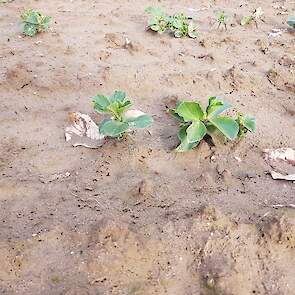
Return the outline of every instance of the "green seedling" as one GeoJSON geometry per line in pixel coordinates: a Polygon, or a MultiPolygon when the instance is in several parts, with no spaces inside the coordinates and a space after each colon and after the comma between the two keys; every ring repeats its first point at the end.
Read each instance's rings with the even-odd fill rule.
{"type": "Polygon", "coordinates": [[[152,15],[152,19],[149,21],[148,26],[151,30],[161,33],[168,31],[172,31],[176,38],[179,38],[187,36],[191,38],[195,38],[198,36],[196,24],[191,20],[193,19],[182,13],[179,13],[172,16],[167,15],[161,8],[149,7],[145,9],[145,12],[152,15]]]}
{"type": "Polygon", "coordinates": [[[152,15],[152,19],[149,20],[148,26],[150,29],[159,33],[163,33],[170,28],[170,18],[161,8],[157,8],[149,7],[145,9],[145,12],[152,15]]]}
{"type": "Polygon", "coordinates": [[[182,13],[178,13],[180,14],[175,14],[171,19],[171,29],[174,33],[174,36],[177,38],[188,36],[191,38],[198,38],[197,27],[191,20],[192,19],[188,17],[182,13]]]}
{"type": "Polygon", "coordinates": [[[248,24],[254,21],[257,28],[257,25],[258,27],[257,22],[260,18],[261,20],[261,18],[264,13],[261,7],[260,7],[256,9],[255,10],[251,15],[243,17],[241,21],[241,25],[243,26],[248,24]]]}
{"type": "Polygon", "coordinates": [[[182,124],[178,133],[178,137],[180,141],[180,145],[176,149],[177,152],[185,152],[190,150],[197,146],[203,138],[207,135],[213,138],[219,136],[225,137],[230,140],[234,140],[243,136],[249,131],[254,133],[255,129],[255,119],[241,114],[239,114],[236,120],[229,116],[222,115],[223,112],[231,107],[231,105],[214,96],[209,98],[209,101],[205,111],[197,101],[187,102],[189,101],[183,101],[178,103],[175,109],[170,109],[169,112],[182,124]]]}
{"type": "Polygon", "coordinates": [[[226,24],[228,17],[225,13],[224,11],[218,11],[216,14],[216,21],[218,24],[218,29],[223,26],[225,29],[226,31],[227,29],[227,22],[226,24]]]}
{"type": "Polygon", "coordinates": [[[104,120],[98,124],[100,133],[106,136],[115,137],[121,137],[128,132],[135,129],[144,128],[149,127],[153,122],[152,118],[148,115],[140,111],[134,110],[129,110],[132,105],[131,101],[126,98],[126,93],[121,91],[116,91],[110,96],[106,96],[99,94],[93,98],[94,108],[95,111],[101,114],[107,114],[111,116],[110,118],[104,120]]]}
{"type": "Polygon", "coordinates": [[[295,29],[295,16],[290,16],[287,21],[287,24],[291,27],[295,29]]]}
{"type": "Polygon", "coordinates": [[[48,30],[49,24],[51,17],[47,16],[45,16],[39,12],[31,9],[27,9],[21,16],[21,19],[23,27],[23,33],[28,36],[35,36],[37,33],[48,30]]]}

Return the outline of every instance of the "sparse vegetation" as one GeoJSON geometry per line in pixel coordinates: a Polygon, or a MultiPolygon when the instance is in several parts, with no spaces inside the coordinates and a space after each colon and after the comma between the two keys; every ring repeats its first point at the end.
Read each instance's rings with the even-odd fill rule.
{"type": "Polygon", "coordinates": [[[111,117],[103,120],[98,124],[100,133],[106,136],[115,137],[119,137],[123,136],[127,132],[136,129],[149,127],[153,122],[152,118],[148,115],[140,111],[136,110],[128,110],[132,105],[131,101],[126,98],[126,93],[121,91],[116,91],[110,96],[106,96],[99,94],[93,98],[94,108],[96,112],[110,115],[111,117]]]}
{"type": "Polygon", "coordinates": [[[187,36],[191,38],[196,38],[198,35],[197,31],[197,27],[192,18],[187,16],[182,13],[178,13],[172,16],[167,15],[161,8],[149,7],[145,9],[145,12],[152,15],[152,19],[149,22],[148,26],[150,29],[159,33],[163,33],[167,31],[171,31],[176,38],[186,37],[187,36]]]}
{"type": "Polygon", "coordinates": [[[176,149],[177,152],[185,152],[190,150],[197,146],[203,138],[207,135],[213,138],[221,135],[230,140],[234,140],[243,136],[249,131],[254,133],[255,129],[255,120],[253,117],[245,116],[239,113],[237,119],[234,119],[229,116],[220,115],[226,110],[231,107],[231,105],[214,96],[209,98],[209,101],[205,112],[197,101],[183,101],[178,103],[175,109],[170,109],[169,111],[176,119],[180,121],[181,125],[178,135],[180,141],[180,145],[176,149]]]}
{"type": "Polygon", "coordinates": [[[33,37],[34,36],[38,33],[44,31],[48,29],[51,18],[52,17],[46,16],[37,11],[31,9],[27,9],[21,16],[21,19],[23,27],[23,32],[25,35],[33,37]]]}
{"type": "Polygon", "coordinates": [[[261,7],[259,7],[250,15],[246,16],[242,18],[241,23],[242,26],[246,25],[252,22],[254,22],[257,28],[257,25],[258,27],[257,22],[260,18],[261,20],[261,18],[264,13],[261,7]]]}

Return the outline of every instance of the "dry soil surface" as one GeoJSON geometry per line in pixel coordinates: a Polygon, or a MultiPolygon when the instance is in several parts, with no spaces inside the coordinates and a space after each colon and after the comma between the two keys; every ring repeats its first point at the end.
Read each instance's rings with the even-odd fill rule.
{"type": "Polygon", "coordinates": [[[294,11],[295,5],[293,1],[190,1],[96,0],[48,1],[16,0],[0,4],[0,279],[0,294],[69,294],[204,295],[295,294],[295,210],[286,208],[273,209],[272,205],[295,203],[294,183],[274,180],[267,173],[273,168],[261,157],[264,148],[295,147],[295,91],[294,70],[295,36],[284,21],[294,11]],[[165,111],[179,99],[200,99],[204,105],[210,95],[220,95],[244,112],[256,116],[257,132],[246,137],[241,143],[213,146],[203,143],[194,151],[184,154],[174,154],[173,149],[177,144],[177,123],[165,111]],[[100,118],[92,110],[91,98],[98,93],[110,94],[117,89],[126,91],[137,107],[153,116],[154,123],[149,132],[141,130],[125,141],[109,141],[99,149],[75,148],[65,142],[64,129],[68,124],[68,112],[77,111],[90,114],[96,121],[100,118]],[[149,5],[160,6],[170,13],[181,11],[197,18],[200,35],[197,39],[176,39],[168,34],[158,35],[145,30],[148,18],[143,9],[149,5]],[[53,17],[51,29],[32,38],[22,36],[18,22],[20,13],[29,6],[53,17]],[[260,6],[265,12],[263,21],[243,27],[239,25],[240,18],[260,6]],[[227,31],[217,29],[213,12],[223,8],[230,17],[227,31]],[[281,35],[268,36],[272,29],[282,29],[281,35]],[[126,37],[132,42],[126,47],[126,37]]]}

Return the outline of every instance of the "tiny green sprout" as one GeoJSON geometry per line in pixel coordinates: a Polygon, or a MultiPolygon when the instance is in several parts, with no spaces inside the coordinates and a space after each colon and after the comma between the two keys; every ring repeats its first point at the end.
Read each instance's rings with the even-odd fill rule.
{"type": "Polygon", "coordinates": [[[290,16],[287,21],[287,23],[290,27],[295,29],[295,14],[294,16],[290,16]]]}
{"type": "Polygon", "coordinates": [[[47,30],[49,26],[49,23],[51,19],[51,17],[47,16],[45,16],[39,12],[31,9],[29,9],[22,13],[21,18],[22,23],[23,27],[23,32],[25,35],[33,37],[34,36],[38,33],[47,30]]]}
{"type": "Polygon", "coordinates": [[[222,136],[230,140],[235,140],[245,135],[248,131],[253,132],[255,131],[255,119],[241,114],[238,115],[237,119],[221,114],[227,109],[231,108],[231,105],[215,96],[209,98],[209,103],[204,111],[198,101],[182,101],[177,104],[175,109],[170,109],[169,111],[181,124],[178,134],[178,137],[180,141],[180,145],[176,149],[177,152],[185,152],[191,150],[198,145],[203,138],[207,135],[213,138],[222,136]]]}
{"type": "Polygon", "coordinates": [[[150,29],[159,33],[163,33],[167,31],[167,30],[172,31],[175,37],[179,38],[187,36],[191,38],[197,38],[198,35],[197,30],[197,25],[193,22],[191,17],[189,17],[182,13],[178,13],[172,16],[167,15],[161,8],[148,7],[144,11],[152,15],[152,19],[149,21],[148,26],[150,29]]]}
{"type": "Polygon", "coordinates": [[[255,22],[256,28],[257,26],[257,20],[261,19],[261,18],[264,13],[261,7],[258,7],[251,15],[243,17],[241,21],[241,25],[243,26],[248,24],[252,22],[253,21],[255,22]]]}
{"type": "Polygon", "coordinates": [[[218,30],[222,25],[227,31],[227,22],[226,24],[228,17],[225,13],[224,11],[218,11],[216,16],[216,20],[218,24],[218,30]]]}
{"type": "Polygon", "coordinates": [[[94,108],[96,112],[110,115],[111,117],[102,121],[98,124],[100,133],[106,136],[115,137],[121,137],[128,132],[134,129],[145,128],[149,127],[152,124],[153,120],[150,116],[140,111],[136,110],[129,110],[132,105],[131,101],[126,98],[126,93],[121,91],[116,91],[110,96],[106,96],[99,94],[93,98],[94,108]]]}

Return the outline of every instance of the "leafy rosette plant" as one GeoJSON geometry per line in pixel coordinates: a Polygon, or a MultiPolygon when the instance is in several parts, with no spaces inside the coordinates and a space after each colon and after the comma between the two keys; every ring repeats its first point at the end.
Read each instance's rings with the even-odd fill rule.
{"type": "Polygon", "coordinates": [[[145,10],[145,12],[152,15],[152,19],[149,20],[148,26],[150,29],[159,33],[164,33],[170,26],[170,18],[161,8],[147,7],[145,10]]]}
{"type": "Polygon", "coordinates": [[[229,116],[223,115],[221,114],[232,106],[231,105],[216,97],[210,97],[206,110],[203,110],[198,101],[183,101],[178,103],[175,109],[170,109],[169,111],[175,118],[181,122],[181,126],[178,135],[180,141],[180,145],[176,149],[177,152],[185,152],[190,150],[197,146],[203,138],[207,135],[212,137],[220,135],[230,140],[234,140],[246,134],[248,131],[253,132],[255,131],[255,118],[250,117],[239,114],[238,118],[234,119],[229,116]]]}
{"type": "Polygon", "coordinates": [[[163,33],[167,30],[172,31],[175,37],[179,38],[187,36],[191,38],[195,38],[198,36],[197,29],[195,24],[191,18],[182,13],[179,13],[172,16],[167,15],[161,8],[148,7],[144,11],[152,15],[152,19],[149,21],[148,26],[150,29],[159,33],[163,33]]]}
{"type": "Polygon", "coordinates": [[[189,20],[191,19],[182,13],[181,13],[174,15],[171,19],[171,29],[174,33],[174,36],[177,38],[188,36],[192,38],[196,38],[198,35],[197,31],[196,30],[197,28],[195,24],[191,21],[189,20]]]}
{"type": "Polygon", "coordinates": [[[126,133],[131,131],[135,129],[140,129],[149,127],[152,124],[153,120],[150,116],[140,111],[136,110],[129,110],[132,105],[131,101],[126,98],[126,93],[121,91],[116,91],[110,96],[106,96],[99,94],[93,98],[94,108],[95,111],[101,114],[107,114],[111,116],[111,117],[102,121],[98,124],[100,133],[106,136],[113,137],[121,137],[126,133]]]}
{"type": "Polygon", "coordinates": [[[295,14],[294,16],[290,16],[287,21],[287,24],[291,27],[295,29],[295,14]]]}
{"type": "Polygon", "coordinates": [[[47,30],[49,26],[49,23],[52,17],[46,16],[37,11],[31,9],[27,9],[21,16],[21,19],[23,27],[23,33],[28,36],[34,36],[38,33],[47,30]]]}

